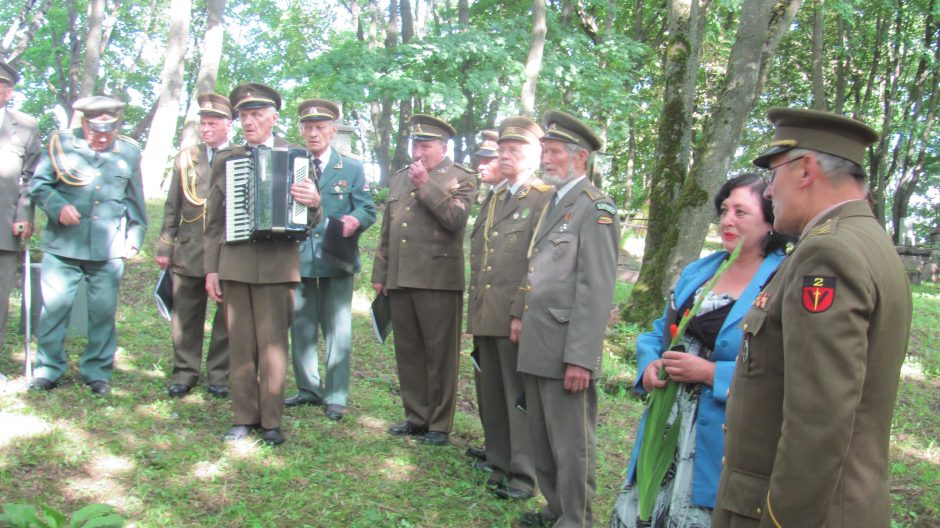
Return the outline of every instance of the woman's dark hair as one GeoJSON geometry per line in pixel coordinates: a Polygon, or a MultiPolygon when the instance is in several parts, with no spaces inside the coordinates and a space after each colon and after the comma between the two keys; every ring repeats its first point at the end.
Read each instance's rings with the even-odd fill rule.
{"type": "MultiPolygon", "coordinates": [[[[767,181],[760,175],[753,173],[744,173],[726,181],[715,196],[713,202],[717,215],[720,215],[722,204],[736,188],[746,187],[759,197],[763,219],[772,225],[774,220],[772,202],[764,197],[763,194],[767,186],[767,181]]],[[[766,256],[778,250],[785,250],[787,243],[795,241],[792,237],[772,231],[764,239],[762,247],[762,256],[766,256]]]]}

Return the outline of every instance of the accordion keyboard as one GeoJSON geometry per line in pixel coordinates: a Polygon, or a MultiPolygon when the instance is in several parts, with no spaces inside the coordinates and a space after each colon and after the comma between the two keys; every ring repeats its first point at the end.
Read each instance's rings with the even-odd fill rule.
{"type": "Polygon", "coordinates": [[[226,165],[226,242],[246,241],[250,239],[252,228],[253,206],[254,201],[251,195],[252,188],[248,180],[253,176],[252,169],[252,163],[250,158],[227,160],[226,165]]]}
{"type": "MultiPolygon", "coordinates": [[[[309,158],[303,157],[297,157],[293,159],[293,183],[300,183],[309,180],[309,158]]],[[[291,210],[291,220],[293,223],[306,225],[308,220],[308,212],[307,207],[302,204],[296,202],[291,198],[292,209],[291,210]]]]}

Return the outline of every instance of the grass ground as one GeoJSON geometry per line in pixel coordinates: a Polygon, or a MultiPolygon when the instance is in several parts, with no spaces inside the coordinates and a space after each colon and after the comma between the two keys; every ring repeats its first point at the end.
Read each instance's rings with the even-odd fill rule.
{"type": "MultiPolygon", "coordinates": [[[[289,442],[275,449],[250,443],[223,444],[218,437],[231,423],[230,403],[206,396],[202,386],[179,401],[165,396],[172,364],[169,324],[158,317],[152,301],[152,285],[157,273],[153,252],[159,226],[152,225],[145,250],[126,267],[119,308],[117,365],[111,396],[99,400],[82,387],[75,364],[85,342],[80,337],[67,340],[71,369],[63,386],[46,394],[25,393],[22,338],[16,332],[19,298],[11,299],[11,324],[0,360],[0,371],[10,379],[0,383],[0,502],[47,504],[68,513],[90,503],[111,503],[135,526],[313,527],[509,527],[522,512],[540,506],[540,498],[519,504],[495,500],[483,485],[486,475],[470,468],[464,451],[483,442],[477,415],[467,341],[461,361],[458,407],[450,446],[430,447],[386,435],[385,428],[403,418],[392,346],[376,344],[366,313],[371,292],[367,280],[377,227],[363,238],[365,273],[361,275],[355,294],[353,384],[348,416],[337,424],[326,419],[319,408],[287,409],[283,428],[289,442]]],[[[940,287],[922,287],[915,291],[915,325],[899,398],[892,444],[892,489],[895,526],[940,526],[940,378],[940,354],[937,350],[940,287]]],[[[599,411],[597,493],[594,504],[597,525],[605,524],[620,487],[642,404],[628,395],[631,366],[616,357],[629,349],[638,329],[619,324],[610,334],[599,411]]],[[[161,217],[159,204],[150,204],[150,218],[155,224],[161,217]]],[[[617,297],[624,298],[630,285],[619,284],[617,297]]],[[[294,390],[289,374],[288,395],[294,390]]]]}

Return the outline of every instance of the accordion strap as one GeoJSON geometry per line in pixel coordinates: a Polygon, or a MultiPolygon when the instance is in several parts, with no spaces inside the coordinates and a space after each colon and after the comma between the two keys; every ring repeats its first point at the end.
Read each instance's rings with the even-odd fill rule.
{"type": "MultiPolygon", "coordinates": [[[[184,196],[193,205],[205,207],[206,202],[206,198],[198,196],[197,189],[197,182],[198,176],[195,167],[195,161],[192,155],[193,149],[186,149],[180,158],[179,165],[181,176],[181,185],[184,196]]],[[[201,215],[189,221],[194,221],[202,217],[203,212],[201,215]]]]}

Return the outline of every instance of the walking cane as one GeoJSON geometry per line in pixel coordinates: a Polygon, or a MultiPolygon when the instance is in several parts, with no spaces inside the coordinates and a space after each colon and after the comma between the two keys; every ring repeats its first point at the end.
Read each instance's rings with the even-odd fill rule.
{"type": "MultiPolygon", "coordinates": [[[[25,372],[27,387],[31,383],[32,379],[31,340],[31,318],[32,314],[31,305],[31,263],[29,245],[29,240],[28,238],[23,241],[24,252],[23,271],[23,305],[25,312],[25,372]]],[[[20,226],[20,231],[22,234],[22,226],[20,226]]]]}

